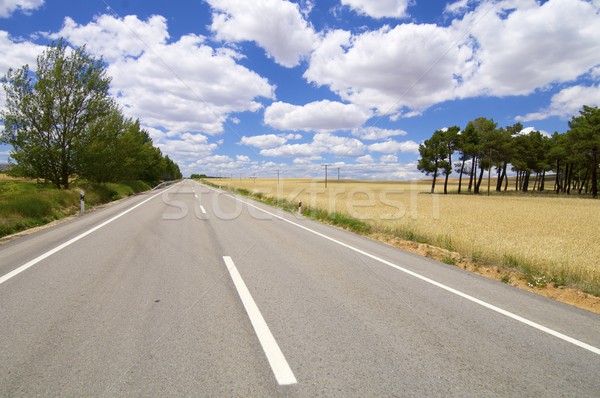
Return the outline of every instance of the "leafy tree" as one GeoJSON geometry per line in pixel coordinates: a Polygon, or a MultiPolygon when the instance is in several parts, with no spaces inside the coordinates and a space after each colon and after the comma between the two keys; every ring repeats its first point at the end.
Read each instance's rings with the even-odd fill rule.
{"type": "Polygon", "coordinates": [[[13,146],[11,157],[16,161],[15,170],[23,176],[34,177],[41,177],[50,181],[59,188],[68,188],[70,179],[76,171],[75,147],[89,126],[108,114],[115,106],[108,92],[110,83],[103,60],[91,57],[83,47],[73,50],[69,49],[61,38],[37,58],[37,70],[33,74],[26,65],[17,70],[10,69],[1,81],[6,94],[6,110],[0,113],[0,119],[3,123],[5,130],[2,136],[2,141],[13,146]]]}
{"type": "Polygon", "coordinates": [[[586,156],[589,162],[589,169],[591,172],[591,193],[594,198],[598,198],[598,174],[600,143],[600,108],[596,107],[591,107],[584,105],[582,110],[580,110],[580,116],[573,117],[569,123],[570,130],[568,134],[570,139],[574,142],[573,147],[577,152],[586,156]]]}
{"type": "MultiPolygon", "coordinates": [[[[470,151],[475,155],[475,160],[479,160],[480,175],[475,183],[474,193],[479,193],[480,186],[483,176],[483,172],[492,166],[492,152],[496,143],[496,138],[497,134],[496,129],[497,124],[491,119],[487,119],[483,117],[478,117],[478,118],[468,123],[466,130],[474,130],[474,134],[478,138],[472,142],[470,151]]],[[[470,187],[473,180],[475,170],[475,166],[473,166],[469,186],[470,187]]]]}
{"type": "Polygon", "coordinates": [[[416,167],[427,175],[432,175],[433,177],[431,193],[434,193],[436,181],[439,174],[440,168],[445,168],[449,167],[446,163],[447,151],[447,147],[444,136],[444,131],[440,130],[437,130],[430,139],[424,141],[424,143],[419,146],[419,152],[421,156],[416,167]]]}

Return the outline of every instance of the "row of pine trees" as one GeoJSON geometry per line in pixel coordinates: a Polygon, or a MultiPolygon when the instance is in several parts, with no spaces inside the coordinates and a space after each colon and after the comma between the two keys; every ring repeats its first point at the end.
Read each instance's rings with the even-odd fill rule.
{"type": "Polygon", "coordinates": [[[591,194],[594,198],[598,196],[598,174],[600,143],[600,108],[584,105],[578,116],[574,116],[569,123],[569,130],[563,134],[555,133],[551,136],[543,135],[539,131],[523,132],[523,126],[519,123],[505,127],[499,127],[493,120],[481,117],[469,122],[463,130],[457,126],[435,131],[432,137],[424,141],[419,148],[420,158],[417,166],[419,170],[433,177],[431,192],[435,191],[436,180],[441,175],[445,176],[444,193],[448,192],[448,177],[455,171],[459,177],[458,193],[464,192],[464,184],[468,192],[479,193],[485,173],[495,172],[495,191],[507,191],[511,185],[516,191],[542,191],[552,189],[557,193],[566,193],[591,194]],[[552,174],[553,187],[549,187],[546,176],[552,174]],[[509,184],[509,174],[513,180],[509,184]]]}

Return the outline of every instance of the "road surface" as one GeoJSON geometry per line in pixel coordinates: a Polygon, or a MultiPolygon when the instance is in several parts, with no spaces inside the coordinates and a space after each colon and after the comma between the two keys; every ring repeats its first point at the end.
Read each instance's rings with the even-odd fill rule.
{"type": "Polygon", "coordinates": [[[62,396],[114,397],[119,396],[228,396],[342,397],[387,396],[549,396],[600,397],[600,316],[520,290],[401,250],[187,180],[170,187],[138,196],[0,246],[0,397],[62,396]]]}

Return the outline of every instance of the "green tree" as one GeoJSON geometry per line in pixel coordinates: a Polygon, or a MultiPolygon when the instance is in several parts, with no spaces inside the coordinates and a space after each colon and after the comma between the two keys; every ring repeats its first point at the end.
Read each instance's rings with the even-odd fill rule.
{"type": "Polygon", "coordinates": [[[589,164],[589,169],[591,172],[591,193],[594,198],[598,198],[598,174],[600,143],[600,108],[596,107],[592,107],[584,105],[579,116],[574,116],[569,123],[570,130],[568,134],[573,142],[573,148],[579,153],[583,154],[588,158],[589,164]]]}
{"type": "Polygon", "coordinates": [[[421,156],[416,167],[427,175],[432,175],[433,177],[431,189],[431,193],[434,193],[437,177],[438,177],[440,168],[447,168],[446,162],[447,152],[447,146],[445,142],[444,134],[444,130],[437,130],[430,139],[424,141],[424,143],[419,146],[419,152],[421,156]]]}
{"type": "Polygon", "coordinates": [[[109,94],[110,79],[106,74],[106,68],[104,62],[89,55],[83,47],[71,50],[62,39],[43,52],[37,59],[37,69],[33,75],[26,65],[17,70],[10,69],[1,81],[6,94],[6,109],[0,113],[0,117],[5,129],[0,140],[13,146],[11,157],[16,162],[14,170],[27,177],[39,177],[49,180],[59,188],[68,188],[70,178],[76,173],[75,148],[88,127],[116,107],[109,94]]]}

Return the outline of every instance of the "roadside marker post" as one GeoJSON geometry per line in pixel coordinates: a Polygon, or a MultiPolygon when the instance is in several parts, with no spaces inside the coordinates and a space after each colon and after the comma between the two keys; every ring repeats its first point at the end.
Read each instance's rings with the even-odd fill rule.
{"type": "Polygon", "coordinates": [[[301,215],[302,213],[302,202],[300,201],[298,205],[298,215],[301,215]]]}
{"type": "Polygon", "coordinates": [[[80,190],[80,215],[83,215],[85,211],[85,192],[82,190],[80,190]]]}

